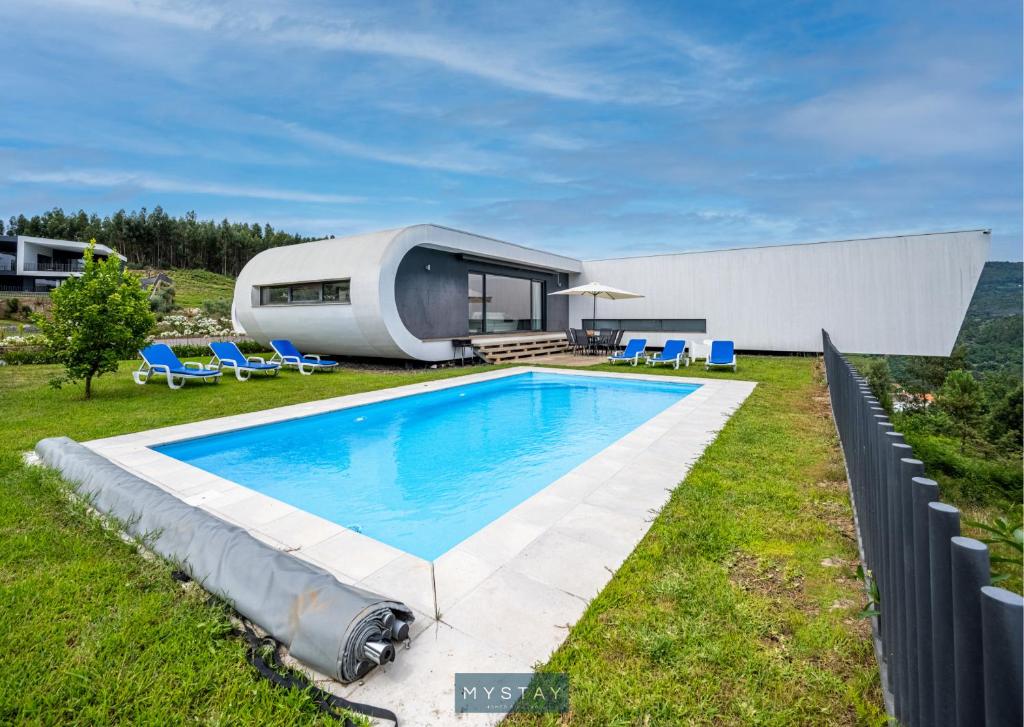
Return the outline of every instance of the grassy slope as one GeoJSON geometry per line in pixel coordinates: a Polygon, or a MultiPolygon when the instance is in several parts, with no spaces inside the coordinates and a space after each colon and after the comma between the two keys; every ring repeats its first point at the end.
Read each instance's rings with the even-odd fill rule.
{"type": "MultiPolygon", "coordinates": [[[[809,358],[747,358],[739,375],[761,384],[690,473],[639,547],[592,605],[548,666],[571,673],[574,724],[680,723],[875,723],[880,721],[878,682],[865,623],[852,617],[864,600],[852,575],[855,554],[841,464],[824,394],[809,358]]],[[[137,387],[129,381],[126,365],[119,376],[99,379],[95,401],[83,402],[76,391],[46,389],[47,367],[0,368],[0,397],[5,403],[6,435],[0,448],[0,566],[0,642],[11,656],[0,664],[0,721],[29,718],[60,722],[59,715],[90,721],[169,721],[308,723],[317,717],[302,697],[272,690],[254,678],[219,606],[209,604],[172,583],[165,564],[147,562],[67,501],[57,478],[22,466],[16,456],[43,436],[59,434],[85,439],[473,371],[355,372],[239,383],[230,378],[216,388],[195,385],[174,393],[163,386],[137,387]]]]}
{"type": "Polygon", "coordinates": [[[223,300],[229,301],[232,299],[235,280],[230,277],[203,270],[191,269],[174,269],[166,272],[174,280],[175,294],[175,302],[177,306],[185,308],[200,307],[204,301],[223,300]]]}

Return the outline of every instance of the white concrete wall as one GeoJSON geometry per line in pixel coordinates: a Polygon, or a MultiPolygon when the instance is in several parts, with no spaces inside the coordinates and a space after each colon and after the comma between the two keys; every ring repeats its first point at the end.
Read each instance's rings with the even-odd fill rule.
{"type": "MultiPolygon", "coordinates": [[[[642,299],[618,301],[598,300],[597,318],[707,318],[708,334],[644,334],[652,345],[660,345],[666,337],[695,339],[697,355],[704,355],[700,341],[706,338],[731,338],[741,350],[821,352],[821,328],[827,329],[838,347],[845,352],[948,356],[952,348],[989,251],[989,235],[982,231],[969,231],[665,255],[584,262],[583,273],[570,282],[596,281],[646,295],[642,299]]],[[[591,316],[592,300],[574,298],[569,306],[572,326],[591,316]]]]}

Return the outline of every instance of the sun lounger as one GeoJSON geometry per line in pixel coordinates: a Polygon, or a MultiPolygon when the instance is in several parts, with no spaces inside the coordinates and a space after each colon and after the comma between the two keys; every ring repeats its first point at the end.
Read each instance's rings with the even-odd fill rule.
{"type": "Polygon", "coordinates": [[[282,366],[295,366],[303,375],[310,375],[317,370],[331,370],[337,367],[337,362],[322,360],[319,355],[302,355],[290,340],[284,339],[276,339],[269,342],[275,353],[268,363],[278,363],[282,366]]]}
{"type": "Polygon", "coordinates": [[[165,375],[168,386],[172,389],[180,389],[187,380],[202,380],[208,382],[216,383],[221,376],[221,371],[208,369],[198,362],[181,362],[168,345],[161,343],[155,343],[138,352],[144,360],[138,371],[131,372],[136,383],[142,385],[147,383],[149,379],[155,375],[165,375]]]}
{"type": "Polygon", "coordinates": [[[630,361],[632,366],[636,366],[644,352],[646,345],[646,339],[630,339],[624,351],[619,353],[608,356],[608,362],[613,363],[621,361],[630,361]]]}
{"type": "Polygon", "coordinates": [[[225,368],[233,369],[238,380],[243,381],[248,380],[253,373],[261,373],[271,376],[276,375],[280,368],[280,363],[268,363],[261,357],[256,356],[248,357],[244,356],[235,342],[212,342],[208,345],[213,352],[213,356],[207,368],[216,368],[221,371],[225,368]]]}

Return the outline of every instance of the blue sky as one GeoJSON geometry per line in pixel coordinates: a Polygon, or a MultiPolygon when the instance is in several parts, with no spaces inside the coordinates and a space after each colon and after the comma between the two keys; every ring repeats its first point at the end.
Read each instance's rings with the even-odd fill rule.
{"type": "Polygon", "coordinates": [[[105,213],[160,204],[170,212],[265,223],[304,234],[340,235],[419,222],[435,222],[586,258],[991,226],[994,259],[1022,259],[1021,7],[1019,2],[854,2],[478,3],[209,2],[104,0],[3,0],[0,11],[5,40],[0,63],[0,216],[38,213],[54,206],[105,213]]]}

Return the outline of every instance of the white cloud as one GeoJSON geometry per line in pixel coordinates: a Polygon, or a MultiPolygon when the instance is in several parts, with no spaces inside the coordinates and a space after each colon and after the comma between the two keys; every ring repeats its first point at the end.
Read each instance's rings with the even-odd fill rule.
{"type": "Polygon", "coordinates": [[[319,193],[283,189],[201,181],[176,179],[143,173],[101,170],[72,170],[68,171],[38,172],[25,171],[12,173],[8,178],[15,182],[108,188],[121,187],[132,187],[149,191],[276,200],[305,203],[354,204],[365,202],[365,197],[319,193]]]}
{"type": "MultiPolygon", "coordinates": [[[[522,22],[518,28],[510,28],[503,18],[470,29],[448,18],[431,26],[412,11],[396,11],[387,19],[384,10],[361,6],[328,5],[326,10],[277,4],[271,0],[251,0],[221,4],[126,0],[38,0],[34,3],[108,14],[217,36],[218,43],[227,40],[281,45],[302,52],[310,49],[364,54],[426,63],[512,89],[568,100],[613,103],[664,105],[705,102],[721,94],[730,82],[725,72],[736,68],[736,53],[645,22],[642,13],[589,3],[581,7],[544,8],[544,23],[522,22]],[[627,70],[605,61],[608,47],[634,46],[639,42],[651,59],[671,64],[661,72],[643,73],[627,70]],[[708,92],[708,78],[716,78],[723,91],[708,92]],[[686,74],[680,73],[680,64],[686,65],[686,74]]],[[[530,11],[525,9],[517,15],[528,19],[530,11]]]]}
{"type": "Polygon", "coordinates": [[[297,123],[263,118],[264,122],[273,129],[278,130],[291,139],[312,147],[344,155],[384,162],[397,165],[454,172],[475,174],[495,172],[507,166],[511,161],[496,154],[485,153],[466,145],[448,146],[415,152],[401,152],[353,141],[328,133],[309,128],[297,123]]]}
{"type": "Polygon", "coordinates": [[[859,154],[899,157],[956,154],[1005,154],[1012,144],[1019,143],[1019,104],[1004,96],[990,97],[973,88],[927,82],[922,77],[874,84],[831,92],[810,100],[783,114],[781,124],[782,132],[817,141],[839,150],[859,154]]]}

